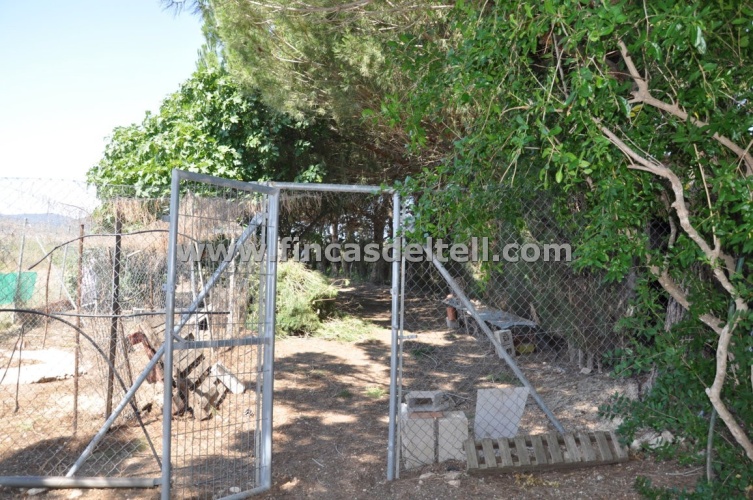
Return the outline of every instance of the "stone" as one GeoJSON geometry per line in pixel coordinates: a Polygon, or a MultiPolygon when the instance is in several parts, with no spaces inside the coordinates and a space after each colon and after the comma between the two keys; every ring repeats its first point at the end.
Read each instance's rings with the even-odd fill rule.
{"type": "Polygon", "coordinates": [[[474,426],[475,439],[491,438],[495,439],[516,437],[519,424],[527,401],[529,390],[524,387],[509,387],[502,388],[478,389],[477,396],[474,426]]]}
{"type": "Polygon", "coordinates": [[[497,354],[500,359],[504,359],[502,352],[504,349],[511,358],[515,358],[516,354],[516,350],[514,344],[511,330],[506,329],[504,330],[497,330],[493,332],[493,335],[495,340],[494,344],[497,354]]]}
{"type": "Polygon", "coordinates": [[[450,480],[452,481],[448,481],[448,485],[449,485],[456,488],[460,487],[461,482],[458,480],[450,480]]]}
{"type": "Polygon", "coordinates": [[[452,471],[454,472],[449,472],[444,475],[445,479],[448,481],[459,479],[461,475],[461,472],[457,471],[452,471]]]}

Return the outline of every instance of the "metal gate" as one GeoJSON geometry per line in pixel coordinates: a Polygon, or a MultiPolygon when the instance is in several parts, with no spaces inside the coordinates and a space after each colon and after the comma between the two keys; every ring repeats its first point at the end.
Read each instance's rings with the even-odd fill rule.
{"type": "Polygon", "coordinates": [[[162,491],[162,498],[194,496],[198,493],[212,497],[241,498],[269,489],[271,483],[272,413],[277,247],[278,188],[174,170],[171,189],[167,293],[165,322],[162,491]]]}

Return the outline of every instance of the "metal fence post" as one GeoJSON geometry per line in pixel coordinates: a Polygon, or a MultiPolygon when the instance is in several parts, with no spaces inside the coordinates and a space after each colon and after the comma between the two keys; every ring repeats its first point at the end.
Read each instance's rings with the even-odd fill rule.
{"type": "Polygon", "coordinates": [[[267,260],[265,298],[264,328],[265,342],[264,346],[263,369],[264,376],[262,390],[262,425],[261,446],[262,456],[260,457],[262,470],[260,487],[265,489],[271,487],[272,481],[272,448],[273,414],[274,366],[276,295],[277,271],[277,251],[279,190],[268,196],[267,233],[267,260]]]}
{"type": "Polygon", "coordinates": [[[165,330],[164,357],[164,400],[163,404],[162,471],[161,496],[162,500],[169,500],[171,487],[171,444],[172,422],[173,344],[173,337],[177,264],[176,253],[179,217],[178,217],[180,189],[180,173],[175,168],[172,172],[171,186],[170,209],[169,215],[170,221],[168,240],[168,253],[165,330]]]}
{"type": "Polygon", "coordinates": [[[388,444],[387,469],[387,480],[394,480],[396,465],[395,457],[396,453],[396,416],[398,409],[397,373],[398,357],[400,293],[400,266],[401,244],[402,239],[399,235],[400,227],[400,197],[399,193],[393,193],[393,243],[391,289],[391,346],[390,369],[390,387],[388,444]]]}

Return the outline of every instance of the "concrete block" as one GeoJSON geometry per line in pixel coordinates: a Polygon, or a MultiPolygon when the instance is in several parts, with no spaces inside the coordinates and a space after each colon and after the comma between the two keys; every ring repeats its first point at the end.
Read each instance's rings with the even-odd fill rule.
{"type": "Polygon", "coordinates": [[[445,393],[442,391],[411,391],[406,394],[406,399],[407,409],[409,413],[418,412],[433,412],[442,411],[448,408],[449,404],[445,400],[445,393]]]}
{"type": "Polygon", "coordinates": [[[464,442],[468,439],[469,428],[467,416],[461,411],[445,412],[444,417],[438,419],[438,436],[437,440],[438,456],[438,461],[443,462],[449,460],[465,460],[464,442]]]}
{"type": "Polygon", "coordinates": [[[511,438],[517,435],[518,428],[525,406],[529,391],[526,387],[479,389],[477,393],[476,409],[474,423],[474,431],[475,439],[494,438],[511,438]]]}
{"type": "Polygon", "coordinates": [[[495,349],[499,357],[503,358],[501,351],[502,348],[507,352],[510,357],[515,358],[516,354],[516,350],[514,345],[512,332],[509,330],[497,330],[492,333],[496,341],[495,343],[495,349]]]}
{"type": "Polygon", "coordinates": [[[407,404],[401,404],[401,419],[400,423],[401,437],[401,455],[406,469],[410,469],[420,467],[424,465],[435,463],[435,454],[436,440],[435,425],[436,419],[432,417],[428,418],[410,418],[407,404]]]}

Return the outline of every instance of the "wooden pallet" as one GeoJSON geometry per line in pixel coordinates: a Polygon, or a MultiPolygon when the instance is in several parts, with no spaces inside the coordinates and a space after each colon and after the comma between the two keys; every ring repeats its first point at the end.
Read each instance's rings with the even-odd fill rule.
{"type": "Polygon", "coordinates": [[[502,472],[519,472],[577,468],[589,466],[612,464],[628,461],[628,452],[626,447],[620,444],[613,432],[570,433],[564,434],[552,433],[541,435],[522,436],[510,439],[505,438],[494,440],[489,438],[476,441],[469,439],[464,442],[469,473],[502,472]]]}

